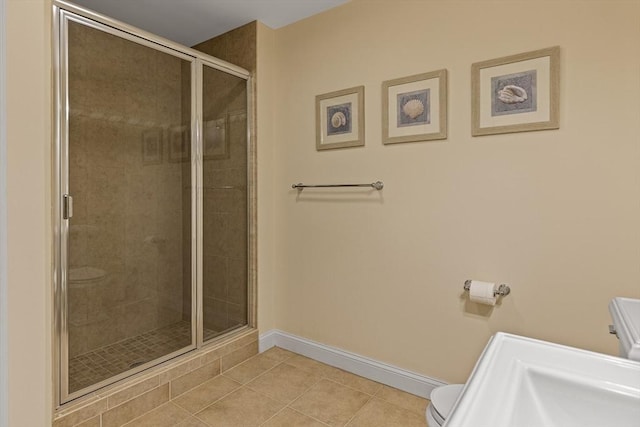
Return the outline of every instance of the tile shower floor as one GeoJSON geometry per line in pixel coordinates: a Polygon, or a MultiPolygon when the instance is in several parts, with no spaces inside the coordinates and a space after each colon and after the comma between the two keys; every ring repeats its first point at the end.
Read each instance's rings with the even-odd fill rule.
{"type": "MultiPolygon", "coordinates": [[[[136,366],[158,358],[187,346],[191,343],[191,331],[190,322],[182,321],[171,325],[144,333],[80,355],[69,360],[69,388],[72,393],[122,373],[136,366]]],[[[204,333],[205,341],[219,333],[205,328],[204,333]]]]}
{"type": "Polygon", "coordinates": [[[426,427],[425,412],[428,402],[424,399],[352,374],[294,353],[275,347],[176,397],[167,403],[126,424],[125,427],[259,427],[322,427],[331,426],[366,427],[387,426],[410,427],[426,427]]]}

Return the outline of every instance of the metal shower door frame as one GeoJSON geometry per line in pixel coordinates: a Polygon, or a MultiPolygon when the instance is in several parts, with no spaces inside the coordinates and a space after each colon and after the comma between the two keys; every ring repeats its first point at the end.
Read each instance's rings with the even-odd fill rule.
{"type": "MultiPolygon", "coordinates": [[[[252,116],[252,80],[248,71],[226,62],[67,2],[55,0],[53,8],[53,62],[55,78],[54,116],[53,185],[54,254],[53,280],[54,294],[54,366],[55,378],[54,395],[57,408],[68,402],[178,356],[208,345],[215,344],[219,339],[203,342],[202,267],[203,263],[202,254],[203,241],[202,232],[202,200],[203,195],[202,184],[202,81],[203,67],[208,66],[232,75],[245,79],[247,83],[248,205],[247,219],[249,223],[248,242],[248,328],[255,327],[255,268],[255,232],[255,180],[255,151],[252,143],[250,127],[252,116]],[[68,348],[69,340],[67,299],[68,295],[68,260],[69,222],[64,216],[63,196],[69,193],[69,163],[68,148],[69,140],[68,61],[68,22],[79,23],[191,62],[191,288],[191,344],[181,349],[76,392],[69,393],[69,359],[68,348]]],[[[224,334],[220,339],[226,338],[229,334],[224,334]]]]}

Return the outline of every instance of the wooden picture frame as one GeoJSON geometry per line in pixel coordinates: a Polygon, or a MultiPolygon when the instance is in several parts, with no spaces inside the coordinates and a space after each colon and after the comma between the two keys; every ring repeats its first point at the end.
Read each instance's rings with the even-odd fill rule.
{"type": "Polygon", "coordinates": [[[382,82],[382,138],[383,144],[388,144],[447,139],[447,69],[443,69],[435,71],[382,82]]]}
{"type": "Polygon", "coordinates": [[[548,48],[505,57],[472,64],[472,136],[553,129],[559,129],[559,104],[560,48],[556,46],[548,48]]]}
{"type": "Polygon", "coordinates": [[[365,118],[364,111],[364,85],[316,96],[316,150],[324,150],[360,146],[364,146],[364,135],[365,131],[364,122],[365,118]]]}
{"type": "Polygon", "coordinates": [[[190,129],[188,126],[176,126],[169,129],[168,150],[168,158],[170,162],[186,162],[190,161],[190,150],[191,146],[190,129]]]}
{"type": "Polygon", "coordinates": [[[153,129],[142,132],[142,161],[143,165],[151,165],[160,164],[162,161],[162,131],[159,129],[153,129]]]}

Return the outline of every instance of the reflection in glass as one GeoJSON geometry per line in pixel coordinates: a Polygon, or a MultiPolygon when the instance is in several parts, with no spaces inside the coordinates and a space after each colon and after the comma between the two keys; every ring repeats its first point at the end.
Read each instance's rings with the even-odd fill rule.
{"type": "Polygon", "coordinates": [[[247,95],[246,80],[205,66],[203,70],[203,260],[203,295],[204,337],[205,341],[233,329],[247,324],[247,95]]]}

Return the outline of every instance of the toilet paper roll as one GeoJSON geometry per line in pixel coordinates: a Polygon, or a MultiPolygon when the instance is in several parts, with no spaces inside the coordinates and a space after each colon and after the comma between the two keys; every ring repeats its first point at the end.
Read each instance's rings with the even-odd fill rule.
{"type": "Polygon", "coordinates": [[[497,297],[495,296],[496,284],[494,283],[472,280],[470,286],[469,294],[471,301],[492,306],[496,304],[497,297]]]}

